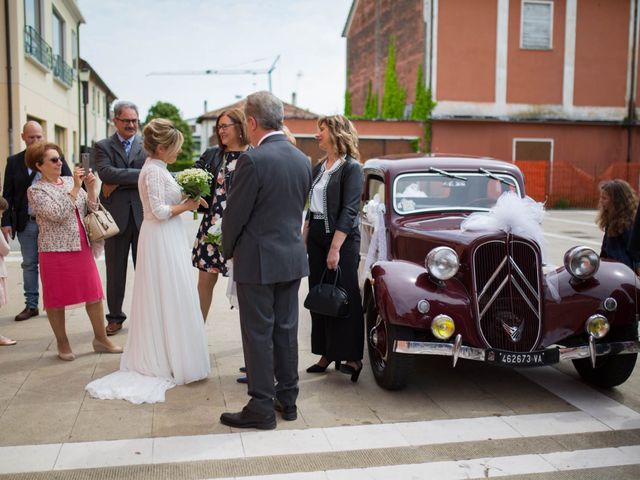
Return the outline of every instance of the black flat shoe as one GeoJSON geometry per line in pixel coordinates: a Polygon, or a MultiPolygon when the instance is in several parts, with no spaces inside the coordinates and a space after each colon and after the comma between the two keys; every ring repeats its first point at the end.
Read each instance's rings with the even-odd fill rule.
{"type": "Polygon", "coordinates": [[[359,380],[358,379],[363,367],[361,362],[359,360],[357,363],[359,367],[358,369],[355,368],[345,363],[340,366],[340,372],[343,373],[351,375],[351,380],[354,384],[355,383],[359,380]]]}
{"type": "Polygon", "coordinates": [[[246,371],[246,366],[242,366],[244,367],[239,367],[239,371],[242,373],[246,373],[247,369],[246,371]]]}
{"type": "Polygon", "coordinates": [[[244,384],[248,384],[248,378],[246,375],[241,377],[236,378],[236,382],[239,383],[244,384]]]}
{"type": "Polygon", "coordinates": [[[263,415],[257,414],[244,407],[241,412],[233,413],[228,412],[224,413],[220,416],[220,422],[225,425],[236,428],[254,428],[264,430],[271,430],[276,428],[277,425],[274,413],[263,415]]]}
{"type": "MultiPolygon", "coordinates": [[[[332,362],[330,360],[325,367],[322,366],[316,363],[307,368],[306,371],[308,373],[321,373],[325,372],[328,367],[332,362]]],[[[336,370],[340,370],[341,361],[336,359],[335,364],[335,368],[336,370]]]]}

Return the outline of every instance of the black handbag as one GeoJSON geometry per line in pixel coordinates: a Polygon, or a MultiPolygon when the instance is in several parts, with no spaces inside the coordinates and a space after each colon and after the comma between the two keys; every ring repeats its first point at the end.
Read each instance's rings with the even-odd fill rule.
{"type": "Polygon", "coordinates": [[[324,283],[324,279],[327,272],[327,268],[324,270],[319,283],[311,288],[304,302],[304,307],[314,313],[331,317],[344,317],[348,316],[349,308],[349,304],[347,292],[337,284],[340,273],[340,270],[338,266],[333,283],[324,283]]]}

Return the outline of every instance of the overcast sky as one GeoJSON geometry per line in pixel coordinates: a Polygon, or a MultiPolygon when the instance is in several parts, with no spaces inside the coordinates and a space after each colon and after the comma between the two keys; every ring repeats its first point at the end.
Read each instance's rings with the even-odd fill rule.
{"type": "Polygon", "coordinates": [[[118,97],[138,103],[143,120],[149,107],[158,100],[171,102],[179,108],[185,118],[195,117],[203,113],[206,99],[209,111],[225,106],[254,91],[268,89],[268,75],[212,75],[148,76],[153,72],[203,71],[209,69],[248,69],[265,71],[281,55],[272,74],[272,91],[284,101],[291,102],[291,93],[297,91],[297,105],[320,114],[342,113],[344,103],[346,42],[342,34],[352,0],[77,0],[86,22],[80,29],[80,52],[118,97]]]}

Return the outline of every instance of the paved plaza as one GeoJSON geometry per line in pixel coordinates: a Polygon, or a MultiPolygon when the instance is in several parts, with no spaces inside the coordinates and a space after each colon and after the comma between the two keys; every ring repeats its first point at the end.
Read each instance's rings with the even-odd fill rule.
{"type": "MultiPolygon", "coordinates": [[[[640,367],[622,387],[600,391],[580,382],[571,364],[530,370],[509,370],[461,360],[454,370],[448,357],[420,359],[413,379],[405,390],[390,392],[377,387],[365,357],[365,368],[357,384],[352,384],[347,376],[328,368],[326,375],[308,374],[303,370],[317,359],[310,351],[310,315],[302,308],[300,316],[300,392],[297,421],[278,421],[277,431],[240,431],[219,424],[220,413],[240,410],[247,400],[246,386],[235,382],[243,362],[238,315],[225,298],[226,279],[219,283],[206,325],[212,370],[208,380],[168,390],[166,402],[153,405],[133,405],[124,401],[92,400],[83,388],[91,380],[114,371],[119,367],[119,355],[97,354],[92,352],[90,323],[83,309],[68,310],[67,326],[76,361],[64,363],[57,358],[54,338],[45,315],[22,322],[12,321],[23,305],[19,251],[16,242],[8,259],[10,304],[0,311],[0,333],[19,341],[16,346],[0,347],[0,479],[198,479],[221,478],[334,479],[439,479],[500,477],[513,479],[640,478],[640,367]]],[[[599,250],[601,234],[593,223],[595,211],[550,211],[544,223],[551,261],[560,266],[565,250],[581,243],[599,250]]],[[[199,224],[184,214],[185,231],[192,239],[199,224]]],[[[129,312],[134,272],[130,268],[125,309],[129,312]]],[[[124,346],[128,323],[113,340],[124,346]]],[[[306,280],[300,292],[300,304],[306,293],[306,280]]],[[[104,258],[98,262],[104,281],[104,258]]]]}

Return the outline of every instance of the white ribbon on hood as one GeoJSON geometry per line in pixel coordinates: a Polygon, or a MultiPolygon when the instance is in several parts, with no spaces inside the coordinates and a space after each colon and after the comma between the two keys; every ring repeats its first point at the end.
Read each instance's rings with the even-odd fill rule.
{"type": "Polygon", "coordinates": [[[545,212],[543,203],[537,202],[529,197],[522,198],[513,192],[505,192],[498,199],[494,207],[488,212],[475,212],[468,216],[461,224],[461,231],[498,230],[534,240],[539,246],[541,251],[543,263],[547,263],[547,244],[543,234],[542,223],[545,212]]]}

